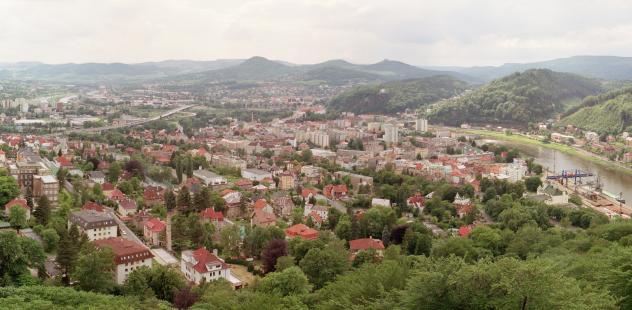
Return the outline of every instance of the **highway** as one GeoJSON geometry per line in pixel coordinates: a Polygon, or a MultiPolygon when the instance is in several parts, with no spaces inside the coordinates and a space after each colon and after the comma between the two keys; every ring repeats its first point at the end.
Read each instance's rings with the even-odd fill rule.
{"type": "Polygon", "coordinates": [[[114,125],[100,127],[90,128],[75,129],[69,130],[63,132],[59,132],[51,134],[51,135],[75,133],[81,133],[100,132],[114,129],[118,129],[127,127],[131,127],[141,125],[164,118],[168,117],[172,115],[198,105],[186,105],[171,110],[164,113],[158,116],[140,121],[119,125],[114,126],[114,125]]]}

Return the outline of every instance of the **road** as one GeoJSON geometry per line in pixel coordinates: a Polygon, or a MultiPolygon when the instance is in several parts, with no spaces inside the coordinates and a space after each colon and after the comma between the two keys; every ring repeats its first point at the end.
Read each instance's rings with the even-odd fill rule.
{"type": "Polygon", "coordinates": [[[119,229],[121,232],[121,237],[122,237],[129,240],[137,242],[137,243],[145,245],[145,244],[140,238],[136,236],[132,230],[128,228],[126,224],[121,220],[119,218],[112,209],[108,207],[104,207],[106,211],[109,215],[113,217],[119,227],[119,229]]]}
{"type": "MultiPolygon", "coordinates": [[[[83,133],[98,132],[110,130],[136,126],[141,125],[164,118],[168,117],[172,115],[198,105],[184,105],[186,106],[179,107],[166,112],[158,116],[140,121],[135,122],[121,125],[113,125],[101,127],[89,128],[76,129],[50,134],[54,135],[62,133],[66,135],[70,133],[83,133]]],[[[195,115],[194,113],[191,115],[195,115]]]]}

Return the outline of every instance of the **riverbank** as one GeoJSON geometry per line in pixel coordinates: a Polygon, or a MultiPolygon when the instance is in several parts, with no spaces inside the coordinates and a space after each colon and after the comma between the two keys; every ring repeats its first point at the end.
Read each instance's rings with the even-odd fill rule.
{"type": "Polygon", "coordinates": [[[619,170],[629,175],[632,175],[632,169],[630,168],[603,158],[597,155],[589,153],[588,151],[578,149],[574,147],[553,142],[545,143],[542,141],[520,134],[512,134],[508,135],[504,133],[486,130],[476,129],[459,129],[460,132],[479,135],[483,137],[487,137],[510,142],[527,144],[544,147],[575,156],[602,166],[606,168],[619,170]]]}

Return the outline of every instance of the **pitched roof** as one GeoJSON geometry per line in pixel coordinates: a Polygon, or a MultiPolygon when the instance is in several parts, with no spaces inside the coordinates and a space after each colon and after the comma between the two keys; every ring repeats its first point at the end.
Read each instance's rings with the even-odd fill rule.
{"type": "Polygon", "coordinates": [[[97,240],[93,241],[94,245],[100,248],[108,247],[113,251],[116,256],[115,261],[117,265],[119,264],[152,258],[153,256],[147,247],[143,245],[127,239],[120,237],[112,237],[105,239],[97,240]]]}
{"type": "Polygon", "coordinates": [[[136,203],[134,200],[130,199],[125,199],[121,201],[120,200],[119,204],[123,209],[130,210],[135,210],[137,207],[136,203]]]}
{"type": "Polygon", "coordinates": [[[362,239],[350,240],[349,243],[350,250],[354,251],[361,250],[375,249],[378,250],[384,249],[384,246],[381,240],[377,239],[369,238],[364,238],[362,239]]]}
{"type": "Polygon", "coordinates": [[[206,209],[200,212],[200,216],[205,219],[223,221],[223,216],[222,212],[216,211],[212,208],[206,208],[206,209]]]}
{"type": "Polygon", "coordinates": [[[299,237],[303,239],[310,240],[314,240],[318,238],[319,232],[316,230],[311,228],[304,224],[296,224],[284,230],[287,237],[299,237]]]}
{"type": "Polygon", "coordinates": [[[23,208],[28,210],[29,208],[26,199],[22,198],[14,198],[14,199],[5,204],[5,209],[8,210],[12,207],[18,205],[16,206],[20,206],[23,208]]]}
{"type": "Polygon", "coordinates": [[[222,260],[212,253],[202,247],[194,251],[190,251],[190,255],[195,259],[195,265],[192,266],[197,272],[202,273],[206,273],[209,271],[207,267],[209,265],[221,265],[221,269],[227,269],[228,265],[222,260]]]}
{"type": "Polygon", "coordinates": [[[163,231],[166,227],[166,226],[165,222],[157,218],[152,218],[146,222],[144,226],[146,227],[153,232],[157,232],[158,233],[163,231]]]}
{"type": "Polygon", "coordinates": [[[254,204],[254,209],[261,209],[265,208],[268,204],[266,200],[266,199],[261,198],[263,199],[258,199],[254,204]]]}
{"type": "Polygon", "coordinates": [[[93,210],[99,212],[104,212],[104,207],[95,202],[91,201],[89,201],[84,204],[82,209],[85,210],[93,210]]]}

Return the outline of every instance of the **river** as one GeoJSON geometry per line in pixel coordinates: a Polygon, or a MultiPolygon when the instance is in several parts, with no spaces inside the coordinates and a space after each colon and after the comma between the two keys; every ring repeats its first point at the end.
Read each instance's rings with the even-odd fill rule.
{"type": "Polygon", "coordinates": [[[598,175],[604,190],[616,195],[622,194],[628,205],[632,204],[632,175],[619,171],[615,168],[602,165],[555,150],[541,146],[504,141],[492,140],[486,139],[480,142],[487,143],[497,143],[513,147],[519,150],[527,156],[534,158],[536,163],[538,163],[552,171],[554,170],[559,173],[563,170],[573,170],[578,169],[595,174],[595,177],[586,178],[584,182],[594,180],[598,175]]]}

